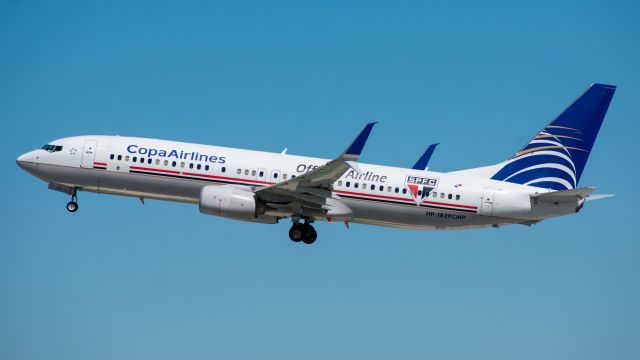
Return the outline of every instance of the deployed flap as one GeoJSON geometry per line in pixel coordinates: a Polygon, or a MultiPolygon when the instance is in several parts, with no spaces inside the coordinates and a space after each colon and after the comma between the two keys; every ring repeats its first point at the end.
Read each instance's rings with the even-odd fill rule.
{"type": "Polygon", "coordinates": [[[555,191],[547,193],[531,195],[531,199],[532,198],[539,201],[548,202],[572,202],[577,200],[581,200],[586,198],[597,189],[590,187],[586,187],[584,188],[579,188],[567,190],[555,191]]]}
{"type": "Polygon", "coordinates": [[[283,182],[257,190],[255,193],[264,198],[295,199],[302,199],[316,203],[331,197],[332,184],[346,172],[351,168],[358,171],[358,166],[353,162],[358,160],[361,153],[375,123],[369,123],[365,127],[351,144],[338,158],[331,161],[324,165],[304,174],[283,182]]]}
{"type": "Polygon", "coordinates": [[[430,145],[423,154],[413,166],[412,169],[419,170],[425,170],[433,154],[436,147],[440,143],[436,143],[430,145]]]}

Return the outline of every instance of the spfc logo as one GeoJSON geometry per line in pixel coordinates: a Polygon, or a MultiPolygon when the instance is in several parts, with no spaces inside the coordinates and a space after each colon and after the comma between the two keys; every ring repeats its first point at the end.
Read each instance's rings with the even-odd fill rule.
{"type": "Polygon", "coordinates": [[[419,206],[424,200],[433,190],[437,188],[438,182],[438,178],[421,177],[408,175],[406,179],[406,186],[415,202],[419,206]]]}

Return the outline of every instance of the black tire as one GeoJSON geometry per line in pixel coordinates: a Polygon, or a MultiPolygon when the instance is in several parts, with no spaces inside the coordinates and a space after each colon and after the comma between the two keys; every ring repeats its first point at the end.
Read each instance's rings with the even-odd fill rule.
{"type": "Polygon", "coordinates": [[[76,202],[70,201],[72,202],[67,203],[66,207],[69,212],[76,212],[78,209],[78,204],[76,202]]]}
{"type": "Polygon", "coordinates": [[[312,244],[316,241],[317,237],[317,233],[313,226],[309,224],[305,224],[304,227],[304,237],[302,241],[306,244],[308,245],[312,244]]]}
{"type": "Polygon", "coordinates": [[[299,224],[293,224],[289,231],[289,236],[292,241],[296,242],[300,242],[304,237],[305,233],[303,225],[299,224]]]}

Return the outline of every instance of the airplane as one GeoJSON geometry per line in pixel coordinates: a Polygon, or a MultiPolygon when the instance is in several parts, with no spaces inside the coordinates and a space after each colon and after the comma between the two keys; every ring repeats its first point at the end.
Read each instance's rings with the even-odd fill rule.
{"type": "Polygon", "coordinates": [[[411,169],[360,163],[359,158],[375,123],[367,124],[349,146],[333,160],[291,155],[286,152],[275,153],[144,138],[117,136],[76,136],[56,140],[18,157],[16,161],[19,167],[48,183],[49,188],[72,196],[66,210],[72,213],[78,210],[77,195],[79,191],[136,197],[143,201],[148,198],[198,204],[200,213],[238,220],[276,225],[282,219],[290,219],[289,239],[311,245],[318,237],[312,224],[318,221],[354,223],[409,229],[439,230],[496,227],[511,224],[531,225],[548,218],[577,213],[587,201],[613,195],[594,195],[594,187],[578,187],[579,181],[617,86],[595,83],[510,158],[494,165],[448,172],[433,172],[426,167],[436,145],[432,145],[411,169]]]}

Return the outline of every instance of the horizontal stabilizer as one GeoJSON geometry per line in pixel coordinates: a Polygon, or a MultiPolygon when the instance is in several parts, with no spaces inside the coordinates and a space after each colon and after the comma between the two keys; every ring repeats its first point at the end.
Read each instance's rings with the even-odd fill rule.
{"type": "Polygon", "coordinates": [[[597,194],[595,195],[590,195],[585,199],[588,201],[592,200],[596,200],[608,198],[615,196],[614,194],[597,194]]]}
{"type": "Polygon", "coordinates": [[[531,195],[531,199],[532,198],[538,201],[549,202],[572,202],[577,200],[581,200],[586,198],[597,189],[590,187],[586,187],[584,188],[579,188],[567,190],[563,190],[546,193],[531,195]]]}

